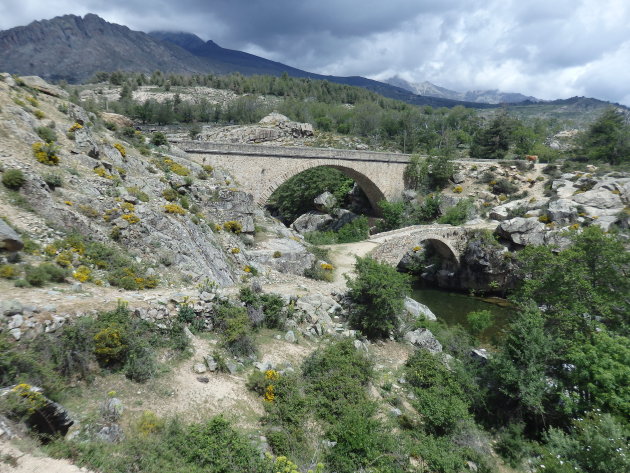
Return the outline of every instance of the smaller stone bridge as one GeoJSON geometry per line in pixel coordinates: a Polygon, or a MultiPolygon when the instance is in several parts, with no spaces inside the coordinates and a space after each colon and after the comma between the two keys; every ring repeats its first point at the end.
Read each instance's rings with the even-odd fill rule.
{"type": "Polygon", "coordinates": [[[441,224],[435,225],[416,225],[374,235],[368,240],[379,245],[370,252],[370,256],[383,263],[397,266],[406,253],[423,244],[430,243],[440,255],[458,264],[464,251],[469,237],[476,231],[484,229],[493,230],[497,225],[485,224],[462,226],[456,226],[441,224]]]}

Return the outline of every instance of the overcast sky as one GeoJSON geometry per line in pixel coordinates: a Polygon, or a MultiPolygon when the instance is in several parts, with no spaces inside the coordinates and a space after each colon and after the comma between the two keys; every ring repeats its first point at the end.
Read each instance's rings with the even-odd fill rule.
{"type": "Polygon", "coordinates": [[[497,89],[549,99],[583,95],[630,105],[630,0],[224,0],[6,0],[0,0],[0,30],[68,13],[83,15],[91,11],[108,20],[140,31],[167,30],[192,32],[206,40],[211,39],[223,47],[242,50],[312,72],[336,75],[359,75],[381,80],[396,75],[413,82],[429,81],[454,90],[497,89]]]}

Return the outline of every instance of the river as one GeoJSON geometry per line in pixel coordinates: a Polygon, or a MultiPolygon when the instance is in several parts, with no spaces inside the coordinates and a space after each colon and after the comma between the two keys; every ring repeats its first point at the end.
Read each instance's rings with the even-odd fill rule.
{"type": "MultiPolygon", "coordinates": [[[[414,283],[411,297],[429,307],[439,320],[443,321],[450,326],[458,324],[470,331],[470,327],[467,320],[467,314],[473,311],[488,310],[494,314],[494,324],[479,335],[482,342],[488,343],[504,328],[513,312],[513,308],[502,306],[492,302],[488,302],[485,298],[471,296],[456,292],[433,288],[420,281],[414,283]]],[[[502,300],[494,300],[501,302],[506,303],[502,300]]]]}

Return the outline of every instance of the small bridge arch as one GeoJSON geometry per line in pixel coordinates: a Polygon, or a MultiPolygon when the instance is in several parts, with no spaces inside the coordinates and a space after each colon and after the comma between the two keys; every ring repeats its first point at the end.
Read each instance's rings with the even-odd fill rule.
{"type": "MultiPolygon", "coordinates": [[[[450,241],[446,238],[435,235],[429,235],[419,241],[420,245],[424,247],[426,252],[427,245],[429,246],[439,254],[444,259],[450,260],[458,265],[460,261],[459,253],[453,246],[450,241]]],[[[402,258],[406,252],[400,257],[402,258]]]]}

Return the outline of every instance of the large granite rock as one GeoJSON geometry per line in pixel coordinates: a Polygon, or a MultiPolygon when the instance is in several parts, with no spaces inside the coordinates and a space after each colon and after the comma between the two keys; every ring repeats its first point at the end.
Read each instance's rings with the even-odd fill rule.
{"type": "Polygon", "coordinates": [[[442,352],[442,347],[440,343],[434,336],[430,330],[421,328],[407,333],[403,336],[404,340],[413,345],[427,350],[432,353],[438,353],[442,352]]]}
{"type": "Polygon", "coordinates": [[[4,220],[0,219],[0,248],[9,251],[18,251],[22,249],[24,245],[20,237],[9,225],[4,222],[4,220]]]}
{"type": "Polygon", "coordinates": [[[291,225],[291,228],[298,232],[303,234],[309,232],[327,230],[335,219],[331,215],[324,213],[315,211],[311,211],[298,217],[291,225]]]}
{"type": "Polygon", "coordinates": [[[574,196],[572,200],[585,206],[601,209],[623,209],[624,205],[619,195],[615,194],[608,190],[603,188],[593,189],[574,196]]]}
{"type": "Polygon", "coordinates": [[[337,201],[333,194],[327,191],[315,197],[313,202],[317,210],[322,212],[326,212],[332,209],[337,205],[337,201]]]}
{"type": "Polygon", "coordinates": [[[406,311],[414,317],[421,317],[427,320],[434,321],[438,319],[433,312],[425,305],[409,297],[405,297],[404,306],[406,311]]]}
{"type": "Polygon", "coordinates": [[[23,76],[20,78],[26,86],[39,91],[45,94],[55,97],[64,98],[69,98],[69,93],[57,86],[50,84],[40,77],[38,76],[23,76]]]}
{"type": "Polygon", "coordinates": [[[496,231],[501,236],[511,241],[516,244],[524,246],[527,245],[541,245],[545,243],[545,224],[540,222],[536,217],[528,218],[517,217],[503,222],[502,221],[496,231]]]}

